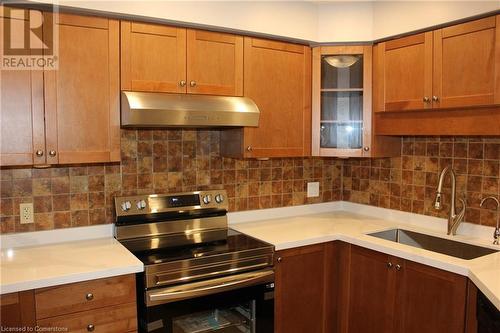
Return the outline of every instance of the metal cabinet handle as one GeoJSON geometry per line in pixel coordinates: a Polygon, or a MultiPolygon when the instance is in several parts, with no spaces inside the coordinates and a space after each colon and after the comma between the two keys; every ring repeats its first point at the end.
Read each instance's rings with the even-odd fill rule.
{"type": "Polygon", "coordinates": [[[277,259],[276,259],[278,263],[281,263],[282,261],[282,257],[277,257],[277,259]]]}
{"type": "Polygon", "coordinates": [[[51,157],[55,157],[56,155],[56,151],[55,150],[51,150],[50,152],[49,150],[49,154],[51,157]]]}
{"type": "Polygon", "coordinates": [[[397,271],[400,271],[402,268],[400,264],[397,264],[395,267],[397,271]]]}
{"type": "Polygon", "coordinates": [[[387,264],[387,268],[390,269],[394,266],[393,265],[392,262],[388,262],[387,264]]]}
{"type": "Polygon", "coordinates": [[[366,152],[368,152],[370,149],[370,147],[366,146],[362,149],[366,152]]]}
{"type": "Polygon", "coordinates": [[[185,80],[181,80],[179,83],[180,86],[182,87],[186,86],[186,81],[185,80]]]}
{"type": "Polygon", "coordinates": [[[246,149],[248,152],[251,152],[253,148],[251,147],[253,146],[247,146],[246,149]]]}
{"type": "Polygon", "coordinates": [[[434,102],[438,102],[439,101],[439,97],[437,96],[433,96],[432,99],[434,102]]]}
{"type": "Polygon", "coordinates": [[[190,81],[190,85],[191,87],[195,87],[196,85],[196,81],[190,81]]]}
{"type": "Polygon", "coordinates": [[[426,96],[424,97],[423,98],[423,102],[425,103],[429,103],[430,102],[430,98],[426,96]]]}
{"type": "Polygon", "coordinates": [[[94,297],[93,293],[87,293],[86,296],[86,300],[89,301],[93,300],[94,298],[94,297]]]}
{"type": "Polygon", "coordinates": [[[89,332],[93,332],[95,330],[95,326],[92,324],[88,324],[87,327],[87,331],[89,332]]]}
{"type": "Polygon", "coordinates": [[[36,153],[37,158],[38,157],[42,157],[44,154],[43,150],[37,150],[36,153]]]}

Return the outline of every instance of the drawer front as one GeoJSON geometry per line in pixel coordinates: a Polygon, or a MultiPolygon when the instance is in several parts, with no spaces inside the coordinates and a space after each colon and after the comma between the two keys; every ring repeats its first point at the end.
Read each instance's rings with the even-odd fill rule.
{"type": "Polygon", "coordinates": [[[66,332],[73,332],[116,333],[125,333],[137,330],[136,303],[129,303],[98,309],[92,310],[60,316],[39,320],[37,321],[37,325],[41,328],[57,328],[62,329],[66,332]]]}
{"type": "Polygon", "coordinates": [[[35,290],[36,313],[37,319],[52,317],[72,313],[100,308],[113,305],[135,302],[135,275],[130,274],[116,277],[101,279],[46,288],[35,290]]]}

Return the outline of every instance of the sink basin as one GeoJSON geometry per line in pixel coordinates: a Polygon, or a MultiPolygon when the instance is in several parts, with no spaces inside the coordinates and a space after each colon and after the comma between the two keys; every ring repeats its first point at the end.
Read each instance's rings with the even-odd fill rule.
{"type": "Polygon", "coordinates": [[[415,232],[401,229],[392,229],[384,231],[367,234],[371,236],[379,238],[407,245],[435,252],[463,259],[468,260],[473,259],[497,252],[497,250],[446,239],[415,232]]]}

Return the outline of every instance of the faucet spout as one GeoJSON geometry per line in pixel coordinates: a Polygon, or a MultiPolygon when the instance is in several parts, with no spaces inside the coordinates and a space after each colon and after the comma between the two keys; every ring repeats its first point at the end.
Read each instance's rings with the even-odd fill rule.
{"type": "Polygon", "coordinates": [[[442,201],[444,180],[449,173],[451,181],[451,200],[448,222],[447,234],[450,235],[450,234],[455,235],[457,229],[459,225],[463,220],[465,216],[466,204],[465,200],[461,198],[459,199],[462,205],[461,211],[457,215],[456,210],[456,173],[450,166],[446,166],[441,172],[439,178],[434,205],[435,210],[442,210],[442,201]]]}

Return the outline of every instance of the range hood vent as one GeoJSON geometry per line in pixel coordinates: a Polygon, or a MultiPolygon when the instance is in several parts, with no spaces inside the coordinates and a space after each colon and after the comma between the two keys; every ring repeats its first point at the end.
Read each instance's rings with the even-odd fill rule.
{"type": "Polygon", "coordinates": [[[121,127],[127,127],[150,128],[157,127],[229,127],[258,126],[260,112],[257,106],[251,99],[243,97],[234,97],[199,95],[143,92],[121,91],[121,127]]]}

